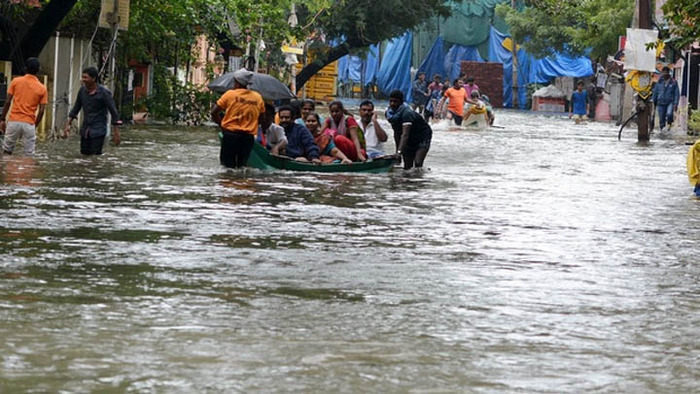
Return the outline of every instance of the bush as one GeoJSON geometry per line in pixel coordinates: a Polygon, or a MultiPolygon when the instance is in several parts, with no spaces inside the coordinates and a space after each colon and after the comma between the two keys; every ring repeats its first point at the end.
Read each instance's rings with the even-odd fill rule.
{"type": "Polygon", "coordinates": [[[158,119],[168,119],[174,124],[184,124],[192,126],[199,125],[208,120],[214,94],[202,86],[198,86],[188,83],[183,84],[163,66],[154,66],[153,94],[144,101],[150,115],[158,119]]]}
{"type": "Polygon", "coordinates": [[[689,131],[691,131],[696,134],[700,133],[700,110],[694,110],[696,111],[692,111],[691,115],[689,118],[688,123],[689,131]]]}

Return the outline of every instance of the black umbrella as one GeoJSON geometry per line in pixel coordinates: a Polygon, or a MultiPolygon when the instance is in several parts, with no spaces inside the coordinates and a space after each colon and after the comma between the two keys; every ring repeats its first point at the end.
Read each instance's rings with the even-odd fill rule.
{"type": "MultiPolygon", "coordinates": [[[[267,74],[253,73],[252,83],[247,88],[260,93],[264,100],[272,101],[297,98],[284,83],[267,74]]],[[[222,93],[233,88],[234,84],[233,72],[229,72],[218,77],[208,84],[209,89],[218,93],[222,93]]]]}

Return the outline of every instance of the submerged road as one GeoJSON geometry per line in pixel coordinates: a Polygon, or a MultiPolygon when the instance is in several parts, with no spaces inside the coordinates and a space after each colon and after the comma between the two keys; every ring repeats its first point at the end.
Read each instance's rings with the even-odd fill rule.
{"type": "Polygon", "coordinates": [[[685,135],[656,134],[648,146],[637,145],[635,131],[626,131],[620,143],[614,125],[593,123],[577,127],[567,119],[501,111],[496,122],[505,129],[454,131],[437,124],[425,174],[330,175],[228,171],[219,166],[216,135],[211,130],[156,126],[126,129],[119,148],[109,147],[101,158],[81,158],[76,139],[40,145],[36,159],[4,156],[0,167],[0,392],[486,392],[570,393],[591,392],[695,392],[700,385],[700,267],[696,253],[700,234],[700,201],[694,199],[685,175],[685,135]]]}

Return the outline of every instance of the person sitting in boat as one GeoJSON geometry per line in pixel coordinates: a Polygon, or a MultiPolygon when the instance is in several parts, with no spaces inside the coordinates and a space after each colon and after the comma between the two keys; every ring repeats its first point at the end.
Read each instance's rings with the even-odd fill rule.
{"type": "Polygon", "coordinates": [[[346,113],[342,102],[338,101],[334,101],[329,104],[330,114],[329,118],[325,122],[322,131],[332,136],[337,147],[349,158],[354,161],[366,161],[364,137],[357,123],[354,118],[346,113]]]}
{"type": "Polygon", "coordinates": [[[483,116],[487,126],[489,123],[489,119],[487,111],[486,105],[480,98],[480,92],[476,90],[471,93],[471,99],[469,102],[469,107],[464,118],[465,124],[470,124],[466,121],[473,115],[478,116],[483,116]]]}
{"type": "Polygon", "coordinates": [[[285,134],[284,128],[274,123],[275,115],[276,115],[274,106],[266,103],[265,106],[265,112],[258,133],[257,141],[259,142],[269,150],[271,154],[278,155],[284,154],[287,143],[287,138],[285,134]]]}
{"type": "Polygon", "coordinates": [[[404,94],[399,90],[395,90],[390,93],[389,108],[386,112],[386,117],[394,131],[394,139],[397,147],[396,156],[402,158],[405,170],[411,169],[412,167],[421,168],[429,150],[432,137],[432,130],[430,126],[421,115],[414,111],[404,104],[404,94]]]}
{"type": "Polygon", "coordinates": [[[306,117],[306,128],[310,131],[314,138],[314,142],[319,148],[321,154],[320,157],[321,162],[326,163],[340,162],[346,164],[352,163],[336,146],[332,137],[328,134],[321,132],[320,116],[314,112],[309,112],[306,117]]]}
{"type": "Polygon", "coordinates": [[[360,104],[360,122],[359,126],[364,136],[366,144],[366,153],[369,158],[374,158],[385,155],[383,143],[386,142],[388,138],[386,133],[377,120],[377,115],[374,109],[374,105],[372,101],[366,100],[360,104]]]}
{"type": "Polygon", "coordinates": [[[293,119],[294,109],[290,106],[281,106],[278,113],[280,124],[284,129],[288,142],[285,151],[285,155],[298,161],[306,162],[311,161],[315,163],[322,163],[319,159],[320,154],[318,146],[314,143],[314,139],[312,135],[306,127],[295,123],[293,119]]]}
{"type": "MultiPolygon", "coordinates": [[[[314,100],[310,99],[304,99],[301,104],[301,117],[295,121],[298,123],[304,125],[306,124],[306,119],[309,113],[315,112],[315,106],[316,104],[314,100]]],[[[319,115],[320,120],[319,129],[323,124],[325,120],[322,116],[319,115]]]]}

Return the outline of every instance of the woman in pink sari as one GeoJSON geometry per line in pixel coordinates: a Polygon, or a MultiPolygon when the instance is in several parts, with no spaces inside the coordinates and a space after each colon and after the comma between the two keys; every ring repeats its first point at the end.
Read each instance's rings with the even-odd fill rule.
{"type": "Polygon", "coordinates": [[[324,163],[331,163],[339,161],[342,163],[347,164],[352,163],[341,150],[337,148],[332,137],[328,134],[321,132],[320,125],[320,116],[314,112],[309,112],[306,116],[305,121],[305,125],[314,137],[314,141],[319,148],[321,153],[320,160],[324,163]]]}
{"type": "Polygon", "coordinates": [[[331,135],[334,139],[335,145],[350,159],[354,161],[366,161],[364,149],[364,139],[357,123],[353,117],[346,114],[342,102],[338,101],[334,101],[329,104],[330,116],[325,120],[322,132],[331,135]]]}

